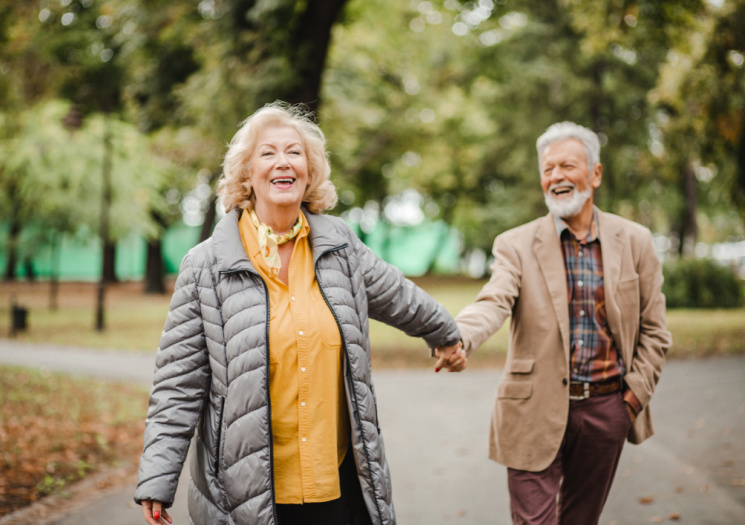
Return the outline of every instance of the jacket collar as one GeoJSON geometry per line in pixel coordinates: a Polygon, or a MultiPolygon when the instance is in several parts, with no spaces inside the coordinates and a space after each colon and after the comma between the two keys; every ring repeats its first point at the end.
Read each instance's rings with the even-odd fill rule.
{"type": "MultiPolygon", "coordinates": [[[[535,234],[533,248],[551,299],[555,314],[558,321],[566,355],[569,357],[569,329],[568,302],[565,266],[558,232],[552,215],[548,214],[539,220],[538,227],[535,234]]],[[[605,294],[608,318],[611,328],[618,325],[620,314],[616,305],[614,295],[620,277],[623,248],[627,235],[618,221],[610,220],[609,215],[596,208],[595,212],[598,228],[598,235],[601,240],[605,294]]]]}
{"type": "MultiPolygon", "coordinates": [[[[242,210],[235,208],[223,217],[216,226],[212,235],[212,240],[216,262],[216,269],[220,272],[246,270],[256,271],[254,267],[247,256],[240,238],[240,232],[238,223],[242,210]]],[[[303,207],[303,211],[310,227],[309,239],[315,263],[319,256],[326,251],[339,247],[347,242],[346,238],[342,236],[331,219],[321,214],[313,214],[303,207]]]]}
{"type": "Polygon", "coordinates": [[[568,300],[565,268],[559,236],[552,215],[548,214],[539,220],[533,243],[533,250],[549,293],[556,317],[558,321],[564,349],[567,359],[569,358],[569,329],[568,300]]]}

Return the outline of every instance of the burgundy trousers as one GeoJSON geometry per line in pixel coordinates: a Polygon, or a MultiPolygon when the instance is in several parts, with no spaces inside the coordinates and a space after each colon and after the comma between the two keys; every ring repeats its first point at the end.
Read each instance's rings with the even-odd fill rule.
{"type": "Polygon", "coordinates": [[[514,525],[590,525],[597,524],[611,486],[626,437],[631,425],[631,420],[623,401],[622,393],[616,393],[570,402],[568,422],[563,441],[555,459],[547,469],[539,472],[522,471],[508,468],[508,481],[512,518],[514,525]]]}

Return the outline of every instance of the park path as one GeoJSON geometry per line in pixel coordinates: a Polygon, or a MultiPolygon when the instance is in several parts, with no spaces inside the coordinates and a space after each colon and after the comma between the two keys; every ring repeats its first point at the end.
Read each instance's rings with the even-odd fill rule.
{"type": "MultiPolygon", "coordinates": [[[[745,523],[745,355],[703,359],[673,360],[667,364],[652,404],[657,434],[640,446],[626,445],[614,485],[601,521],[603,525],[634,525],[646,523],[691,523],[699,525],[733,525],[745,523]]],[[[377,370],[374,375],[381,422],[393,480],[394,498],[399,525],[510,524],[505,468],[486,459],[489,416],[501,370],[468,370],[461,374],[435,374],[428,370],[377,370]]],[[[148,355],[33,345],[0,340],[0,363],[62,371],[67,373],[150,384],[153,368],[153,355],[148,355]]],[[[85,499],[85,503],[33,522],[54,525],[91,525],[104,522],[111,525],[144,524],[131,498],[134,488],[130,483],[85,499]]],[[[188,524],[184,494],[187,478],[184,474],[172,515],[176,524],[188,524]]],[[[1,524],[26,523],[20,513],[0,519],[1,524]]]]}

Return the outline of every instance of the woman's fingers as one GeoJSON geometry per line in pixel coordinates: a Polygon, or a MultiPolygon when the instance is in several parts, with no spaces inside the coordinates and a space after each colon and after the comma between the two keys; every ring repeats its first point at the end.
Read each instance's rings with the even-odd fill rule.
{"type": "Polygon", "coordinates": [[[466,366],[467,362],[467,358],[465,352],[460,348],[451,354],[445,366],[449,371],[456,372],[462,371],[466,366]]]}
{"type": "Polygon", "coordinates": [[[144,517],[147,523],[151,525],[161,525],[164,521],[170,524],[172,520],[167,511],[163,507],[162,503],[158,501],[146,500],[142,500],[141,503],[144,517]]]}
{"type": "Polygon", "coordinates": [[[153,519],[152,508],[152,500],[141,500],[141,506],[143,515],[147,523],[151,525],[158,525],[157,522],[153,519]]]}
{"type": "Polygon", "coordinates": [[[154,501],[153,504],[152,514],[154,519],[157,521],[160,521],[162,507],[162,503],[158,501],[154,501]]]}

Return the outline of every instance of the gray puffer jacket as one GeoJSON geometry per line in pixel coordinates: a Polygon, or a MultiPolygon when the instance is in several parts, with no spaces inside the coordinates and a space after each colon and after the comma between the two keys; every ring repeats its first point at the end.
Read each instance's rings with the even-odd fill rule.
{"type": "MultiPolygon", "coordinates": [[[[211,238],[190,250],[183,260],[157,354],[135,500],[158,500],[170,507],[191,440],[191,478],[188,494],[190,522],[197,525],[277,525],[272,467],[271,401],[269,397],[268,290],[243,249],[238,226],[239,211],[233,210],[220,221],[211,238]]],[[[344,382],[351,423],[353,452],[364,501],[374,525],[395,524],[390,481],[371,378],[368,317],[393,325],[411,336],[423,337],[430,347],[455,344],[459,339],[457,327],[445,309],[401,274],[399,270],[377,258],[339,218],[305,212],[310,226],[310,239],[317,281],[342,333],[344,357],[344,382]]]]}

